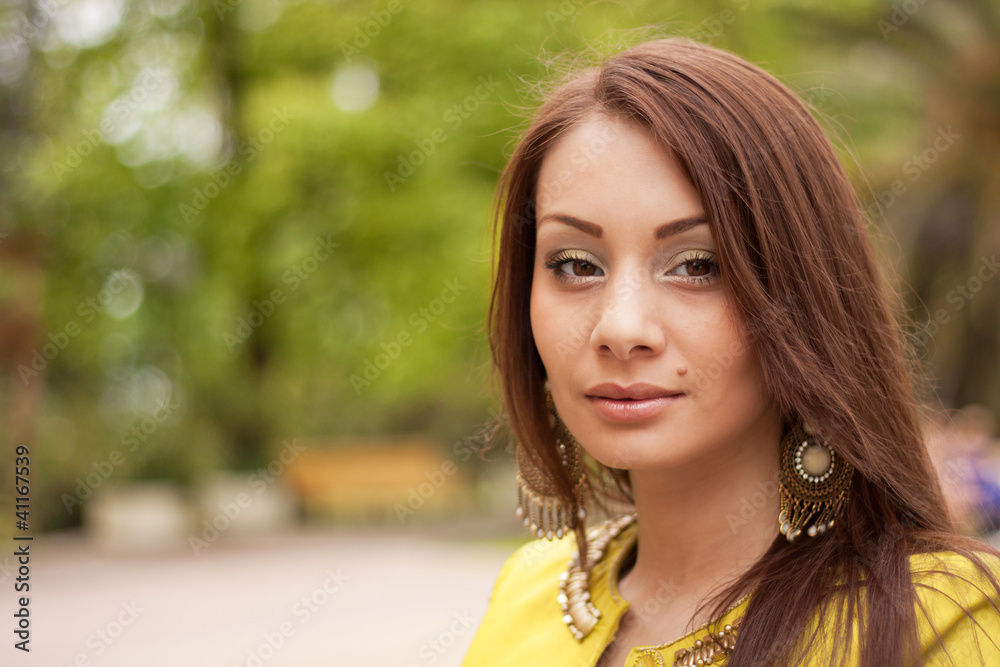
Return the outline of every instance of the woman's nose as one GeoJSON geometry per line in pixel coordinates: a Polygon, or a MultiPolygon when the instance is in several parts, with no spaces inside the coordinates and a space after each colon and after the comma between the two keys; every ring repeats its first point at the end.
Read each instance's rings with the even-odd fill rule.
{"type": "Polygon", "coordinates": [[[651,286],[633,271],[609,282],[601,299],[595,300],[595,307],[600,309],[592,319],[596,321],[591,337],[591,345],[600,355],[610,351],[617,359],[625,360],[640,355],[654,355],[660,353],[664,347],[665,335],[659,323],[662,319],[662,314],[655,311],[658,305],[651,292],[651,286]]]}

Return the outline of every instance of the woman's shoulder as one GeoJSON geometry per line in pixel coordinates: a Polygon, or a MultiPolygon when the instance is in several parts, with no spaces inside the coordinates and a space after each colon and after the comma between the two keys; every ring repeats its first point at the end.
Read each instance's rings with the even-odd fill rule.
{"type": "Polygon", "coordinates": [[[577,640],[569,626],[563,585],[573,567],[578,548],[575,532],[554,540],[535,539],[519,547],[508,557],[496,578],[486,611],[462,665],[494,665],[500,652],[506,657],[502,664],[536,664],[540,657],[557,654],[562,664],[594,664],[616,625],[622,602],[612,598],[609,580],[611,565],[618,561],[634,532],[634,524],[629,525],[625,517],[605,522],[587,530],[588,554],[595,543],[607,542],[607,546],[593,562],[587,578],[589,589],[586,595],[601,611],[600,618],[585,642],[577,640]]]}
{"type": "MultiPolygon", "coordinates": [[[[968,572],[981,571],[979,567],[969,558],[965,555],[954,551],[929,552],[915,553],[910,556],[911,569],[915,572],[928,571],[944,568],[948,571],[961,571],[968,572]]],[[[973,553],[980,558],[986,566],[994,572],[1000,572],[1000,557],[995,550],[985,546],[982,550],[973,553]]]]}
{"type": "Polygon", "coordinates": [[[1000,593],[990,580],[987,572],[1000,584],[1000,556],[986,551],[975,552],[985,569],[965,555],[951,551],[940,551],[910,555],[910,566],[917,595],[916,616],[923,655],[928,664],[1000,664],[1000,593]]]}
{"type": "Polygon", "coordinates": [[[998,594],[996,588],[990,581],[990,575],[1000,583],[1000,557],[995,552],[983,550],[973,554],[980,562],[975,562],[969,556],[953,551],[924,552],[911,555],[909,559],[911,572],[918,595],[930,598],[944,594],[975,604],[986,604],[990,599],[995,600],[998,594]]]}
{"type": "MultiPolygon", "coordinates": [[[[566,571],[568,564],[577,556],[578,546],[575,532],[571,531],[559,539],[548,540],[543,538],[529,541],[518,548],[507,558],[498,575],[494,587],[494,597],[499,589],[509,586],[535,590],[558,585],[560,575],[566,571]]],[[[629,517],[614,517],[587,529],[588,544],[598,541],[612,541],[607,549],[602,550],[600,563],[592,563],[601,571],[607,563],[615,558],[619,549],[627,544],[627,537],[634,526],[629,517]]]]}
{"type": "Polygon", "coordinates": [[[551,540],[537,539],[526,542],[516,549],[505,561],[495,581],[493,595],[500,589],[514,582],[531,587],[531,582],[552,582],[558,580],[559,572],[566,567],[567,562],[577,550],[577,542],[575,534],[571,533],[561,538],[551,540]]]}

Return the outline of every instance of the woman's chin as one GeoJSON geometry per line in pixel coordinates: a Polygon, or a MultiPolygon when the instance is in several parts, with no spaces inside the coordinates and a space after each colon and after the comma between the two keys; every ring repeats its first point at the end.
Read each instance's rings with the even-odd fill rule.
{"type": "Polygon", "coordinates": [[[638,444],[622,446],[606,447],[599,447],[588,450],[588,454],[596,461],[606,467],[622,470],[667,470],[683,465],[685,457],[675,452],[665,452],[663,442],[645,445],[638,444]]]}

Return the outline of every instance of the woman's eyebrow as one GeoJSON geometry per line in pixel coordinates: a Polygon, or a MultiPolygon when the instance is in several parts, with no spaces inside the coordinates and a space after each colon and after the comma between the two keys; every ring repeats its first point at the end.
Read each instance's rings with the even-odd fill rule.
{"type": "Polygon", "coordinates": [[[681,233],[702,224],[707,224],[707,220],[702,214],[697,216],[685,217],[673,220],[665,223],[657,227],[654,233],[654,238],[658,240],[677,234],[681,233]]]}
{"type": "MultiPolygon", "coordinates": [[[[540,218],[537,224],[538,228],[543,223],[550,220],[564,223],[597,238],[602,238],[603,228],[597,224],[571,215],[559,213],[549,213],[540,218]]],[[[654,239],[659,240],[688,230],[701,224],[707,224],[706,218],[702,215],[685,217],[666,222],[657,227],[654,233],[654,239]]]]}

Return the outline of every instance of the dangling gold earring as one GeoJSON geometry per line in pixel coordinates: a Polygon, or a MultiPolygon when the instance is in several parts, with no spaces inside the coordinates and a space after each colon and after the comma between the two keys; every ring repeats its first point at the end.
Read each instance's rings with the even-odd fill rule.
{"type": "Polygon", "coordinates": [[[811,537],[825,532],[834,525],[835,518],[839,516],[848,499],[850,484],[854,469],[843,457],[837,455],[829,444],[817,436],[814,429],[800,422],[792,427],[782,441],[780,464],[780,509],[778,517],[779,530],[792,543],[804,531],[811,537]]]}
{"type": "Polygon", "coordinates": [[[551,540],[561,538],[569,532],[574,514],[580,522],[586,518],[584,491],[585,474],[582,449],[558,416],[547,380],[546,381],[546,401],[549,412],[549,424],[555,435],[555,445],[560,452],[562,464],[574,486],[575,507],[567,505],[557,492],[557,487],[553,481],[533,464],[523,446],[517,446],[517,462],[518,504],[516,514],[536,537],[551,540]]]}

